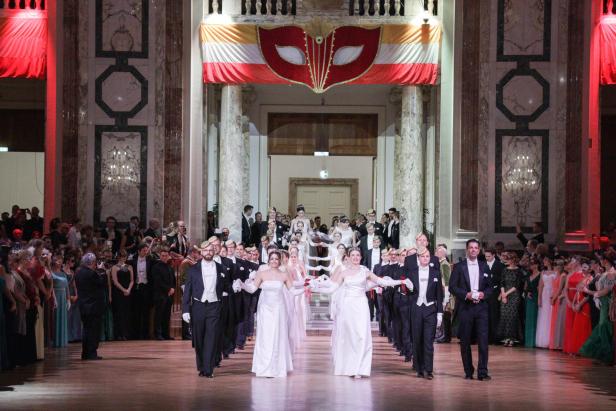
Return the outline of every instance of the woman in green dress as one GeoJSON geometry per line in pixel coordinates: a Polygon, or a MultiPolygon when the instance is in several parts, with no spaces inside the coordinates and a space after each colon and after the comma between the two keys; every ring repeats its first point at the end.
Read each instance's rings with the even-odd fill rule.
{"type": "Polygon", "coordinates": [[[534,258],[530,260],[529,266],[531,273],[525,283],[525,326],[524,343],[525,347],[531,348],[535,347],[537,321],[538,309],[538,288],[541,272],[540,261],[534,258]]]}
{"type": "Polygon", "coordinates": [[[600,302],[600,315],[599,322],[592,332],[592,333],[578,352],[585,357],[593,358],[607,364],[612,364],[614,360],[614,327],[609,317],[609,313],[610,301],[614,298],[612,289],[616,283],[616,271],[612,261],[604,258],[602,264],[606,271],[596,282],[597,291],[592,291],[585,287],[584,292],[595,298],[598,298],[600,302]]]}

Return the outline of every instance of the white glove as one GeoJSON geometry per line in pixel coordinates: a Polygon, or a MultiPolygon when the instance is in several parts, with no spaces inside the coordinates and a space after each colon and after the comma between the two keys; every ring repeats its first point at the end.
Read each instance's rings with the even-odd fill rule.
{"type": "Polygon", "coordinates": [[[183,321],[187,323],[191,322],[190,321],[190,313],[183,313],[182,316],[183,321]]]}
{"type": "Polygon", "coordinates": [[[325,282],[311,281],[309,285],[309,289],[314,292],[318,293],[327,294],[332,294],[339,288],[339,284],[335,282],[331,281],[325,282]]]}
{"type": "Polygon", "coordinates": [[[243,283],[241,283],[241,288],[247,292],[251,294],[255,293],[257,291],[257,287],[255,286],[253,281],[250,279],[243,283]]]}
{"type": "Polygon", "coordinates": [[[237,279],[233,282],[232,286],[233,292],[236,293],[240,292],[241,290],[241,280],[237,279]]]}
{"type": "Polygon", "coordinates": [[[378,284],[370,280],[367,280],[365,290],[366,288],[366,292],[367,292],[373,289],[378,287],[378,284]]]}
{"type": "Polygon", "coordinates": [[[387,276],[378,279],[377,284],[382,287],[393,287],[401,284],[401,280],[394,280],[391,278],[387,276]]]}
{"type": "Polygon", "coordinates": [[[223,291],[222,294],[223,298],[224,297],[229,295],[227,292],[223,291]]]}
{"type": "Polygon", "coordinates": [[[443,314],[443,313],[437,313],[437,329],[439,326],[440,328],[442,324],[443,314]]]}
{"type": "Polygon", "coordinates": [[[250,279],[254,279],[256,275],[256,271],[250,271],[249,278],[250,279]]]}
{"type": "Polygon", "coordinates": [[[299,288],[303,289],[305,282],[305,280],[297,280],[293,281],[293,287],[295,288],[299,288]]]}
{"type": "Polygon", "coordinates": [[[414,286],[411,280],[407,278],[407,279],[404,280],[404,283],[408,290],[412,292],[414,288],[414,286]]]}

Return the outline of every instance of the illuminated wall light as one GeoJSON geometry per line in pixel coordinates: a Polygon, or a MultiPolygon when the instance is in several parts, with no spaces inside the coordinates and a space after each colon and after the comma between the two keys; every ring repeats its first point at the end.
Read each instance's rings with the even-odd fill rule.
{"type": "Polygon", "coordinates": [[[8,147],[4,146],[0,146],[0,152],[7,152],[9,151],[8,147]]]}
{"type": "Polygon", "coordinates": [[[329,152],[325,151],[315,151],[314,154],[315,157],[325,157],[329,156],[329,152]]]}

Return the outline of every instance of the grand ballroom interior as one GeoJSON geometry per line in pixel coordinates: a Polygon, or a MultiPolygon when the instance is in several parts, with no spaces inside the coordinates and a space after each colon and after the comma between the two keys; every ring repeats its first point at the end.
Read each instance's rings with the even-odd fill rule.
{"type": "MultiPolygon", "coordinates": [[[[0,296],[0,409],[117,409],[392,410],[422,407],[429,409],[613,409],[616,404],[615,332],[616,316],[616,192],[612,174],[616,168],[616,95],[616,0],[0,0],[0,296]],[[390,255],[414,259],[417,272],[424,249],[435,257],[444,295],[434,345],[434,374],[416,369],[415,338],[415,305],[407,311],[395,305],[412,273],[391,275],[397,286],[377,284],[365,293],[369,305],[371,373],[360,378],[334,374],[341,357],[332,354],[344,315],[333,315],[334,299],[308,283],[345,272],[346,255],[334,275],[338,227],[352,231],[349,250],[362,249],[361,264],[378,275],[390,255]],[[299,253],[299,290],[303,314],[287,302],[288,321],[303,321],[301,344],[291,337],[293,363],[285,378],[262,378],[255,370],[256,344],[267,344],[260,303],[247,285],[271,266],[271,246],[280,259],[299,253]],[[469,239],[480,245],[479,262],[494,270],[487,253],[503,266],[502,276],[489,273],[494,300],[472,301],[486,308],[485,329],[489,339],[490,378],[480,369],[472,382],[460,357],[466,300],[459,298],[443,268],[444,261],[452,280],[469,255],[469,239]],[[191,271],[215,242],[214,259],[219,268],[223,245],[230,273],[216,340],[217,362],[213,380],[200,377],[198,327],[182,319],[188,305],[201,304],[201,295],[185,297],[191,271]],[[89,254],[97,257],[91,272],[104,279],[105,303],[100,326],[89,327],[79,276],[89,254]],[[83,353],[95,327],[99,362],[83,353]],[[513,273],[517,306],[511,309],[505,273],[513,273]],[[141,246],[148,248],[147,280],[141,280],[141,246]],[[173,282],[157,301],[156,287],[164,288],[163,264],[173,282]],[[256,255],[250,278],[241,276],[253,250],[256,255]],[[131,273],[128,287],[119,280],[120,272],[131,273]],[[152,286],[147,303],[138,296],[152,286]],[[375,246],[369,226],[381,237],[375,246]],[[396,294],[387,309],[386,292],[396,294]]],[[[474,360],[481,356],[483,322],[472,325],[474,360]]],[[[271,355],[284,355],[277,345],[271,355]]]]}

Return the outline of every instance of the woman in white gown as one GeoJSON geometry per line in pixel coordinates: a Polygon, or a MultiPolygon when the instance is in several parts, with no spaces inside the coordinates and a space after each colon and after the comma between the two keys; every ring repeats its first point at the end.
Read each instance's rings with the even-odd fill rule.
{"type": "Polygon", "coordinates": [[[551,327],[552,310],[551,297],[552,299],[554,279],[556,278],[557,274],[552,268],[552,264],[550,259],[546,258],[543,262],[545,266],[545,270],[542,272],[538,289],[538,312],[535,342],[536,347],[545,348],[549,348],[551,327]]]}
{"type": "Polygon", "coordinates": [[[283,287],[292,288],[293,284],[287,274],[279,270],[282,255],[277,251],[272,251],[269,256],[268,268],[256,272],[254,280],[248,280],[241,287],[249,293],[253,293],[260,287],[261,291],[257,308],[257,328],[256,339],[253,357],[252,371],[258,377],[286,377],[287,373],[293,370],[292,355],[289,339],[289,327],[288,314],[283,287]]]}
{"type": "Polygon", "coordinates": [[[347,217],[342,217],[335,230],[341,234],[341,243],[345,245],[347,248],[354,247],[356,244],[355,233],[350,226],[350,222],[347,217]]]}
{"type": "Polygon", "coordinates": [[[302,231],[302,239],[306,239],[310,226],[310,220],[305,215],[305,211],[304,206],[300,204],[296,208],[297,213],[296,217],[291,221],[290,229],[292,234],[296,234],[298,231],[302,231]],[[303,224],[297,224],[301,222],[303,224]]]}
{"type": "MultiPolygon", "coordinates": [[[[292,349],[297,350],[306,337],[307,312],[308,306],[305,293],[292,295],[292,315],[290,319],[290,326],[292,330],[290,334],[294,336],[292,349]]],[[[298,257],[299,252],[297,248],[290,248],[289,253],[289,260],[287,264],[287,273],[294,285],[295,289],[303,288],[306,276],[304,267],[298,257]]]]}
{"type": "Polygon", "coordinates": [[[388,278],[380,278],[361,265],[361,251],[357,248],[352,248],[349,253],[350,265],[344,266],[333,275],[331,281],[317,282],[311,282],[311,287],[315,292],[338,293],[334,330],[332,336],[332,354],[334,366],[334,374],[355,377],[370,376],[372,356],[372,339],[369,308],[366,293],[368,280],[383,287],[399,285],[401,281],[395,281],[388,278]]]}

